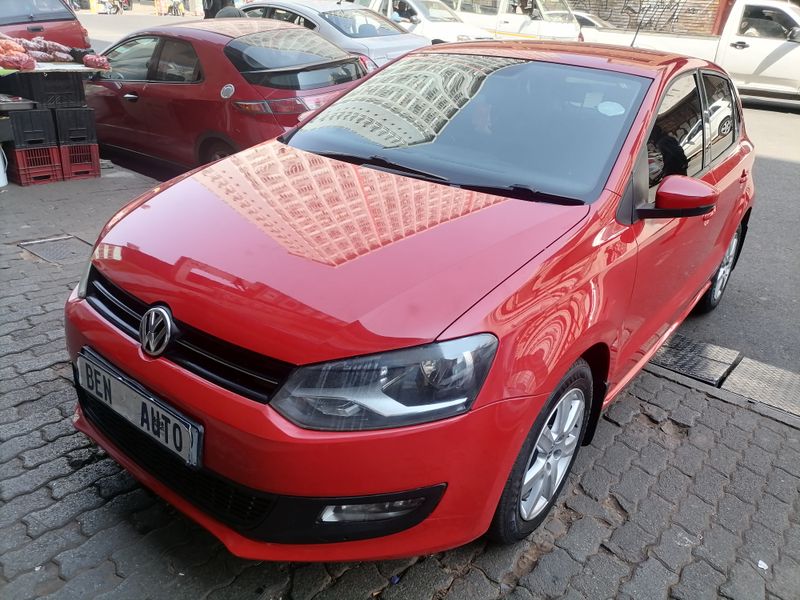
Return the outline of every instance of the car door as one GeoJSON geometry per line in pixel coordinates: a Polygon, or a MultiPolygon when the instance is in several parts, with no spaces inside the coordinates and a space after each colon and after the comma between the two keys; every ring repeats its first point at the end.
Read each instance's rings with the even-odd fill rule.
{"type": "Polygon", "coordinates": [[[149,117],[137,101],[146,86],[153,57],[158,45],[158,38],[154,36],[138,36],[122,42],[105,53],[111,67],[111,71],[94,74],[86,83],[86,94],[87,104],[95,110],[98,138],[101,143],[120,147],[140,152],[147,147],[147,129],[149,117]]]}
{"type": "MultiPolygon", "coordinates": [[[[675,218],[650,218],[636,220],[630,228],[637,245],[637,273],[629,310],[623,325],[625,345],[621,355],[628,371],[667,333],[669,328],[688,311],[689,304],[711,275],[703,269],[715,240],[709,229],[715,214],[695,217],[675,218]]],[[[704,147],[705,131],[698,142],[688,134],[698,121],[703,121],[703,101],[697,73],[693,72],[678,77],[665,92],[652,127],[647,147],[648,153],[649,204],[654,206],[657,187],[668,175],[686,175],[698,178],[712,185],[716,183],[713,175],[704,163],[704,147]]]]}
{"type": "Polygon", "coordinates": [[[721,44],[718,62],[730,75],[737,87],[744,90],[753,88],[769,92],[797,94],[800,83],[800,43],[787,40],[788,32],[794,27],[800,26],[800,20],[794,14],[779,8],[761,6],[756,3],[745,5],[740,20],[733,36],[725,37],[721,44]]]}
{"type": "Polygon", "coordinates": [[[701,75],[704,91],[709,133],[706,145],[707,168],[720,194],[716,210],[706,218],[705,227],[712,246],[700,268],[703,273],[712,273],[719,264],[738,224],[742,218],[744,209],[747,204],[753,159],[753,146],[743,139],[739,106],[730,81],[720,73],[703,71],[701,75]]]}
{"type": "Polygon", "coordinates": [[[520,2],[516,0],[500,0],[499,11],[495,37],[503,39],[538,38],[542,22],[540,18],[531,18],[532,14],[537,16],[538,10],[534,0],[524,0],[520,2]],[[521,33],[524,27],[525,33],[521,33]]]}
{"type": "Polygon", "coordinates": [[[202,66],[194,46],[187,40],[164,37],[160,41],[149,80],[139,94],[137,104],[148,116],[146,125],[147,141],[147,154],[168,161],[191,166],[195,161],[195,144],[210,111],[218,107],[221,100],[218,94],[208,94],[202,66]]]}
{"type": "Polygon", "coordinates": [[[501,0],[460,0],[458,7],[457,12],[464,22],[480,27],[489,32],[496,37],[497,28],[500,11],[500,4],[501,0]]]}

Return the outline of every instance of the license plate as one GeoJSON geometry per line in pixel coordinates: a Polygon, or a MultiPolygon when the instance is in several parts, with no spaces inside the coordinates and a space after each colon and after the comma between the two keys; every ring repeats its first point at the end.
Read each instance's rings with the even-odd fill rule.
{"type": "Polygon", "coordinates": [[[80,386],[88,393],[123,417],[140,430],[157,441],[165,448],[181,457],[188,465],[199,466],[202,434],[202,426],[194,423],[174,409],[137,389],[122,376],[113,373],[103,366],[81,354],[77,359],[80,386]]]}

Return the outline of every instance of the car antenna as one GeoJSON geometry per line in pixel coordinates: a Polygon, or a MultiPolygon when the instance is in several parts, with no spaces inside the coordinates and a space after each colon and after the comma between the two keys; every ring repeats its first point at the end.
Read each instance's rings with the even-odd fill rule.
{"type": "Polygon", "coordinates": [[[642,0],[640,0],[639,6],[639,10],[637,14],[638,18],[636,30],[631,43],[630,47],[633,48],[644,19],[642,15],[642,0]]]}

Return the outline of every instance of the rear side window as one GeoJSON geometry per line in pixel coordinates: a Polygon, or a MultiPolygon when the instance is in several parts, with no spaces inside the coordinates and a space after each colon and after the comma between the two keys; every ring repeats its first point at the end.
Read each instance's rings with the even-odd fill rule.
{"type": "Polygon", "coordinates": [[[703,168],[704,129],[700,95],[694,74],[687,74],[676,79],[665,94],[648,142],[648,154],[650,185],[655,186],[666,176],[675,174],[693,176],[699,173],[703,168]]]}
{"type": "Polygon", "coordinates": [[[201,80],[201,72],[199,59],[191,44],[187,42],[178,40],[165,40],[161,50],[154,80],[163,82],[192,83],[201,80]]]}
{"type": "Polygon", "coordinates": [[[273,8],[271,14],[266,15],[270,18],[284,21],[299,25],[311,29],[315,29],[316,25],[301,15],[285,9],[279,8],[273,8]]]}
{"type": "Polygon", "coordinates": [[[247,81],[253,84],[284,89],[306,90],[354,81],[364,75],[365,71],[359,60],[310,30],[293,28],[255,33],[234,39],[225,48],[224,53],[247,81]]]}
{"type": "Polygon", "coordinates": [[[703,73],[703,80],[706,94],[708,109],[708,118],[710,126],[710,160],[714,161],[722,155],[734,144],[736,132],[735,105],[729,82],[723,77],[703,73]]]}
{"type": "Polygon", "coordinates": [[[343,34],[351,38],[364,38],[390,36],[406,33],[407,32],[385,17],[367,9],[357,9],[353,10],[337,10],[320,13],[321,17],[343,34]]]}
{"type": "Polygon", "coordinates": [[[61,0],[0,0],[0,25],[58,20],[74,20],[74,15],[61,0]]]}

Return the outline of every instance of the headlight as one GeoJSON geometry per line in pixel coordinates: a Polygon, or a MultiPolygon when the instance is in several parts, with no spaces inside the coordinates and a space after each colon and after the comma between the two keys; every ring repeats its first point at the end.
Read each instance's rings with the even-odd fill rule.
{"type": "Polygon", "coordinates": [[[471,36],[462,34],[458,35],[457,36],[457,41],[460,42],[464,41],[468,41],[472,39],[471,36]]]}
{"type": "Polygon", "coordinates": [[[289,378],[270,403],[282,415],[300,427],[317,430],[348,431],[391,428],[433,421],[453,416],[467,411],[480,391],[496,351],[498,341],[491,333],[478,335],[412,348],[298,368],[289,378]]]}
{"type": "Polygon", "coordinates": [[[92,264],[93,253],[89,257],[86,263],[84,270],[80,279],[78,283],[77,290],[77,294],[80,299],[84,299],[86,297],[88,281],[89,276],[92,264]]]}

